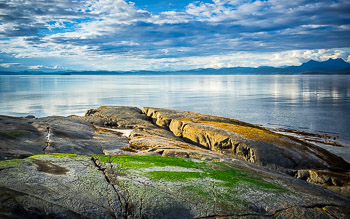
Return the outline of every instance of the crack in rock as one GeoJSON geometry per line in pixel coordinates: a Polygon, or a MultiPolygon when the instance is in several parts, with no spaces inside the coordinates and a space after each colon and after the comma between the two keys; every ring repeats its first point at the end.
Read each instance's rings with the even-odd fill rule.
{"type": "Polygon", "coordinates": [[[102,168],[100,164],[99,166],[99,160],[92,157],[91,159],[96,168],[100,171],[101,171],[104,176],[107,183],[112,186],[113,190],[114,190],[118,198],[118,200],[121,204],[122,205],[121,207],[122,215],[115,215],[115,211],[114,214],[116,218],[118,218],[123,217],[121,218],[126,218],[133,217],[134,213],[132,209],[129,207],[133,205],[129,202],[129,199],[124,195],[126,191],[122,191],[122,189],[112,183],[108,176],[107,176],[105,171],[106,171],[107,168],[102,168]]]}

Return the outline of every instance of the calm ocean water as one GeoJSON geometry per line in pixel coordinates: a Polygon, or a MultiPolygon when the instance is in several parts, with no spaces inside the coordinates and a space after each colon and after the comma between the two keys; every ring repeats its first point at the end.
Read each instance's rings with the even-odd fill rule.
{"type": "Polygon", "coordinates": [[[0,75],[0,114],[4,115],[19,116],[33,115],[40,117],[51,115],[83,115],[87,109],[95,108],[101,105],[130,105],[139,107],[148,106],[192,111],[227,117],[270,127],[287,127],[312,132],[322,131],[338,133],[340,137],[339,142],[343,144],[344,148],[325,146],[323,147],[350,161],[350,76],[304,75],[208,75],[204,76],[194,75],[163,75],[159,76],[119,75],[56,75],[16,76],[0,75]]]}

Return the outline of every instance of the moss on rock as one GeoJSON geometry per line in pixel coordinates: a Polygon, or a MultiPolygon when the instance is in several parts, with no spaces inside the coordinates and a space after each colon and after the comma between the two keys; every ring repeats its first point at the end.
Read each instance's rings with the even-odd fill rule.
{"type": "MultiPolygon", "coordinates": [[[[126,188],[131,199],[139,200],[133,196],[139,193],[141,188],[151,197],[156,187],[157,197],[173,196],[190,203],[204,203],[206,207],[218,205],[222,209],[230,210],[245,209],[244,205],[249,202],[245,196],[246,192],[240,192],[246,190],[253,194],[260,193],[271,197],[278,193],[285,193],[289,191],[287,188],[275,183],[268,182],[263,179],[244,167],[218,162],[202,161],[172,157],[142,156],[131,155],[125,156],[117,156],[95,155],[93,157],[103,163],[111,163],[114,169],[108,171],[109,177],[115,179],[114,176],[117,176],[117,180],[113,181],[120,186],[126,188]]],[[[136,206],[139,204],[132,203],[136,206]]],[[[148,204],[143,203],[144,206],[148,204]]]]}
{"type": "Polygon", "coordinates": [[[39,154],[28,157],[30,158],[43,157],[47,156],[45,157],[52,157],[67,158],[72,158],[87,157],[83,155],[72,154],[60,153],[52,153],[50,154],[39,154]]]}
{"type": "Polygon", "coordinates": [[[25,132],[18,130],[12,130],[10,131],[0,132],[0,140],[1,138],[8,139],[15,139],[21,137],[25,135],[25,132]]]}

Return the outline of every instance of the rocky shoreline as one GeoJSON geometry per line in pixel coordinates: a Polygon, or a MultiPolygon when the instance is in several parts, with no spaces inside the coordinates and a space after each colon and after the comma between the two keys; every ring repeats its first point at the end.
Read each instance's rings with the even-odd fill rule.
{"type": "Polygon", "coordinates": [[[9,218],[43,217],[64,218],[86,217],[91,218],[216,218],[221,217],[234,218],[239,217],[258,218],[262,217],[331,218],[347,218],[350,214],[350,172],[350,164],[339,157],[321,148],[293,137],[273,132],[262,127],[236,120],[191,112],[145,107],[141,110],[135,107],[113,106],[102,106],[87,111],[84,117],[74,116],[64,117],[54,116],[42,118],[0,116],[0,176],[1,196],[0,217],[9,218]]]}

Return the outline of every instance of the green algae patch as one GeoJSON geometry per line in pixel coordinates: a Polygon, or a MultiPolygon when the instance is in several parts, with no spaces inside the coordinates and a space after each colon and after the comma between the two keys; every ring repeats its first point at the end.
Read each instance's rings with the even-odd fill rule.
{"type": "Polygon", "coordinates": [[[14,131],[5,132],[5,134],[15,137],[19,137],[24,135],[24,132],[18,130],[14,130],[14,131]]]}
{"type": "Polygon", "coordinates": [[[225,187],[232,188],[236,186],[240,186],[245,185],[259,189],[266,190],[273,190],[283,192],[287,191],[288,190],[284,188],[270,183],[265,182],[260,178],[255,176],[250,173],[243,171],[236,171],[238,170],[231,168],[229,168],[225,170],[219,170],[209,171],[208,174],[210,178],[217,180],[224,181],[223,186],[225,187]]]}
{"type": "Polygon", "coordinates": [[[85,157],[87,156],[74,154],[57,153],[51,153],[53,154],[39,154],[31,156],[28,158],[44,157],[52,157],[67,158],[72,158],[85,157]]]}
{"type": "Polygon", "coordinates": [[[273,190],[277,192],[283,192],[288,190],[277,185],[266,182],[261,178],[252,173],[243,167],[216,162],[194,162],[193,160],[189,159],[171,157],[149,156],[141,156],[135,155],[119,156],[97,155],[93,155],[94,158],[104,163],[119,163],[117,171],[124,174],[137,174],[148,178],[152,180],[157,180],[173,182],[180,182],[198,180],[211,180],[216,181],[218,186],[229,188],[238,187],[244,185],[253,187],[259,190],[273,190]],[[177,167],[182,168],[182,171],[170,170],[156,170],[152,171],[152,167],[177,167]],[[142,170],[148,167],[148,171],[144,171],[142,170]],[[193,169],[198,170],[196,173],[193,169]]]}
{"type": "Polygon", "coordinates": [[[146,156],[131,155],[123,156],[119,156],[97,155],[93,155],[94,158],[98,159],[102,162],[107,163],[117,163],[121,164],[122,167],[127,168],[143,168],[154,167],[159,166],[157,167],[174,166],[188,168],[199,168],[204,164],[200,163],[197,163],[191,160],[192,159],[187,159],[171,157],[146,156]]]}
{"type": "Polygon", "coordinates": [[[25,135],[25,132],[18,130],[11,130],[13,131],[0,132],[0,138],[11,139],[15,139],[21,137],[25,135]]]}
{"type": "Polygon", "coordinates": [[[154,180],[158,180],[177,181],[186,181],[190,179],[198,178],[202,178],[202,174],[199,172],[182,172],[172,171],[153,171],[148,173],[147,172],[147,176],[151,179],[154,180]]]}
{"type": "Polygon", "coordinates": [[[0,170],[10,168],[18,167],[22,165],[25,161],[25,159],[12,159],[10,160],[4,160],[0,161],[0,170]]]}
{"type": "Polygon", "coordinates": [[[280,186],[279,181],[275,182],[270,178],[265,178],[260,174],[251,169],[230,163],[222,162],[198,161],[196,160],[172,157],[132,155],[115,156],[100,155],[93,155],[93,159],[108,176],[111,183],[123,188],[134,202],[135,206],[142,206],[143,209],[147,206],[156,206],[153,204],[159,200],[163,203],[171,200],[188,205],[200,206],[204,209],[215,209],[214,211],[244,212],[248,209],[254,208],[256,202],[267,203],[275,197],[284,197],[290,194],[289,190],[284,186],[280,186]]]}

